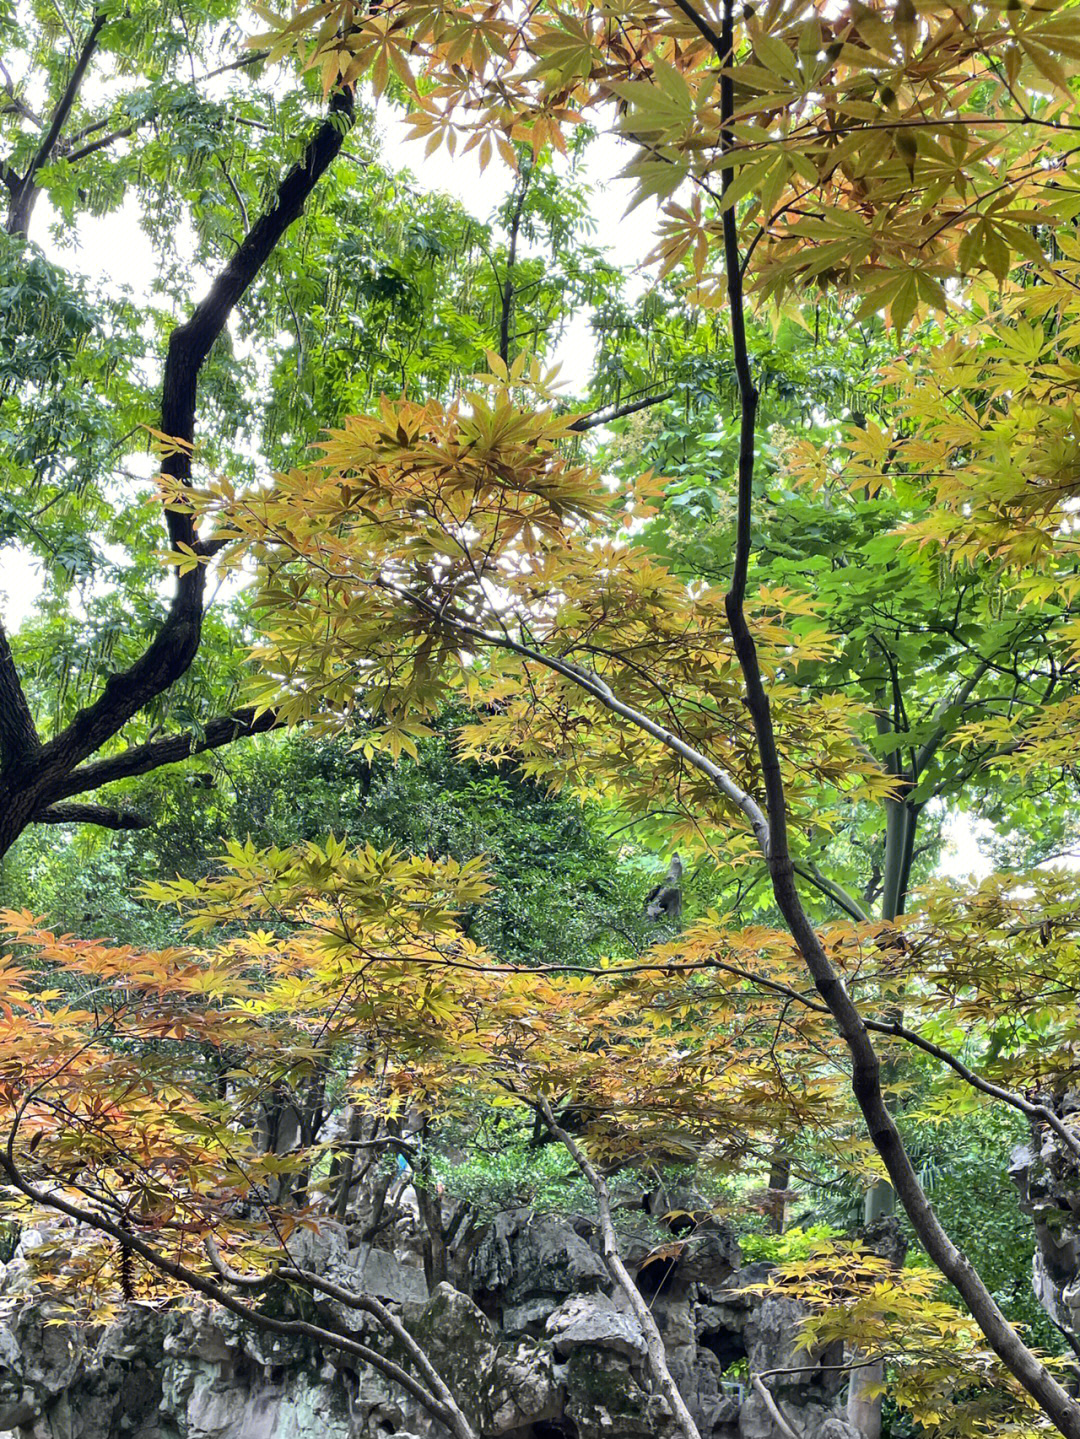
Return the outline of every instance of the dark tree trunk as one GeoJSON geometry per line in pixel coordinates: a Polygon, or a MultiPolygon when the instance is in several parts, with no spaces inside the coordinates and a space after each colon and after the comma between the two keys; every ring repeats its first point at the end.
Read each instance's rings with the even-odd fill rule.
{"type": "MultiPolygon", "coordinates": [[[[201,563],[176,578],[176,591],[165,620],[146,650],[127,670],[108,675],[99,696],[50,741],[40,741],[6,636],[0,628],[0,858],[31,823],[81,820],[124,828],[133,823],[123,812],[102,806],[55,809],[57,802],[115,779],[145,772],[274,724],[274,718],[243,711],[211,720],[202,741],[179,737],[141,746],[91,764],[83,764],[152,700],[169,688],[190,668],[200,645],[207,568],[201,563]]],[[[343,90],[332,98],[329,114],[308,144],[302,158],[283,178],[273,204],[255,223],[189,319],[175,329],[170,338],[164,372],[160,429],[176,443],[163,461],[163,472],[184,485],[190,481],[199,373],[233,308],[261,269],[340,150],[352,117],[352,93],[343,90]]],[[[166,521],[172,547],[186,546],[204,561],[214,552],[199,539],[192,515],[167,508],[166,521]]],[[[98,16],[49,130],[59,134],[105,21],[98,16]]],[[[47,156],[56,139],[46,136],[39,153],[47,156]]]]}

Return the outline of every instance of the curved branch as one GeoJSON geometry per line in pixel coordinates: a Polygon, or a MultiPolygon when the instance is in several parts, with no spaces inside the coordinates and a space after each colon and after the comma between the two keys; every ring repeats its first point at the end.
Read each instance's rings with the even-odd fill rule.
{"type": "MultiPolygon", "coordinates": [[[[201,562],[177,576],[175,594],[164,622],[143,654],[125,670],[109,675],[97,700],[78,712],[66,729],[34,753],[32,762],[7,767],[0,778],[0,854],[38,814],[57,799],[77,791],[66,786],[74,768],[114,735],[151,700],[166,690],[190,668],[200,645],[207,566],[201,562]]],[[[160,429],[173,443],[162,464],[163,475],[182,485],[189,484],[199,372],[232,310],[265,263],[340,150],[353,118],[353,92],[343,89],[332,97],[329,113],[279,186],[274,203],[253,225],[231,259],[187,321],[177,326],[170,337],[164,374],[160,429]]],[[[200,545],[193,517],[184,507],[166,506],[166,520],[172,549],[184,547],[199,555],[200,545]]]]}
{"type": "Polygon", "coordinates": [[[592,1188],[597,1204],[602,1260],[627,1301],[642,1332],[653,1378],[668,1404],[684,1439],[700,1439],[700,1432],[681,1395],[668,1366],[664,1342],[652,1312],[626,1268],[620,1254],[607,1183],[571,1135],[558,1124],[547,1097],[541,1095],[533,1106],[552,1136],[562,1144],[592,1188]]]}
{"type": "Polygon", "coordinates": [[[784,1439],[800,1439],[800,1437],[783,1415],[775,1399],[763,1382],[759,1374],[753,1373],[750,1377],[752,1388],[762,1401],[774,1423],[780,1432],[784,1439]]]}
{"type": "Polygon", "coordinates": [[[822,873],[815,863],[808,861],[793,861],[796,873],[801,875],[823,894],[832,899],[845,913],[858,922],[868,922],[871,918],[861,904],[842,886],[822,873]]]}

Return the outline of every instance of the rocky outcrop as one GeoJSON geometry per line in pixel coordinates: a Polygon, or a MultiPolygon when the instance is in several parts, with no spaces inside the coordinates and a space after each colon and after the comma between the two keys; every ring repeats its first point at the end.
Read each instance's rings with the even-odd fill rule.
{"type": "MultiPolygon", "coordinates": [[[[442,1439],[442,1431],[409,1396],[358,1360],[319,1352],[308,1340],[257,1333],[235,1316],[200,1305],[160,1309],[134,1303],[106,1328],[90,1330],[56,1322],[49,1300],[33,1290],[24,1248],[6,1268],[7,1312],[0,1327],[0,1429],[20,1439],[442,1439]]],[[[483,1439],[670,1439],[676,1433],[665,1403],[649,1383],[643,1335],[598,1258],[589,1222],[541,1216],[524,1209],[498,1215],[474,1251],[467,1293],[441,1283],[428,1295],[421,1266],[407,1253],[350,1245],[347,1231],[333,1224],[304,1239],[299,1263],[389,1302],[424,1346],[483,1439]]],[[[744,1290],[768,1271],[740,1266],[737,1243],[718,1227],[664,1247],[658,1257],[644,1242],[626,1249],[663,1335],[672,1372],[706,1439],[777,1439],[774,1421],[745,1381],[746,1372],[786,1370],[770,1384],[786,1418],[802,1439],[857,1439],[835,1406],[842,1381],[828,1359],[795,1349],[800,1312],[795,1302],[744,1290]]],[[[366,1315],[328,1303],[319,1307],[321,1319],[361,1332],[366,1343],[389,1344],[366,1315]]]]}
{"type": "MultiPolygon", "coordinates": [[[[1075,1350],[1080,1354],[1080,1162],[1045,1126],[1034,1129],[1031,1142],[1014,1151],[1009,1172],[1019,1188],[1021,1208],[1031,1216],[1037,1240],[1033,1266],[1033,1286],[1038,1301],[1075,1350]]],[[[1080,1091],[1071,1091],[1054,1103],[1062,1119],[1073,1119],[1080,1108],[1080,1091]]]]}

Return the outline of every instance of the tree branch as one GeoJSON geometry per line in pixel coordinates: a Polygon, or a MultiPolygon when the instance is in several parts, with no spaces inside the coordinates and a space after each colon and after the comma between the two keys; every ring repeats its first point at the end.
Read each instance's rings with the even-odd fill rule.
{"type": "Polygon", "coordinates": [[[58,785],[57,796],[63,797],[96,789],[114,781],[151,772],[161,767],[180,762],[193,756],[215,750],[241,739],[281,728],[281,722],[274,711],[268,710],[257,715],[253,708],[245,708],[213,719],[203,727],[201,738],[192,734],[180,734],[133,747],[121,753],[76,768],[58,785]]]}
{"type": "Polygon", "coordinates": [[[0,77],[2,77],[2,87],[9,98],[10,103],[7,108],[12,112],[21,115],[39,129],[43,129],[43,122],[41,117],[17,95],[13,79],[6,65],[0,59],[0,77]]]}
{"type": "MultiPolygon", "coordinates": [[[[212,1266],[226,1283],[251,1291],[259,1291],[276,1282],[294,1283],[310,1290],[319,1292],[349,1308],[370,1314],[397,1342],[417,1367],[431,1391],[426,1397],[425,1407],[448,1426],[458,1439],[477,1439],[471,1425],[457,1403],[453,1394],[422,1348],[395,1315],[374,1296],[357,1293],[312,1272],[290,1265],[279,1266],[263,1275],[243,1275],[226,1264],[211,1234],[207,1235],[203,1244],[212,1266]]],[[[405,1372],[386,1360],[394,1372],[388,1375],[400,1381],[405,1372]]]]}
{"type": "Polygon", "coordinates": [[[41,744],[2,620],[0,622],[0,759],[4,764],[21,763],[25,757],[40,749],[41,744]]]}
{"type": "Polygon", "coordinates": [[[753,797],[739,785],[727,771],[685,742],[682,738],[641,712],[619,700],[607,683],[594,673],[571,662],[545,653],[510,637],[508,633],[492,633],[413,592],[383,578],[370,581],[373,586],[387,590],[421,610],[436,622],[470,638],[478,639],[489,645],[506,649],[556,672],[569,679],[611,711],[643,730],[707,776],[723,796],[744,813],[763,848],[767,843],[767,825],[764,813],[753,797]]]}
{"type": "Polygon", "coordinates": [[[129,810],[92,804],[70,803],[53,804],[33,816],[32,824],[90,824],[117,831],[142,830],[150,827],[152,821],[129,810]]]}
{"type": "Polygon", "coordinates": [[[660,393],[652,395],[621,405],[605,405],[576,419],[569,427],[573,431],[581,433],[630,415],[670,399],[676,393],[672,388],[660,393]]]}
{"type": "Polygon", "coordinates": [[[822,893],[829,897],[852,918],[858,922],[866,922],[871,918],[860,903],[845,889],[838,883],[825,876],[812,861],[794,861],[795,871],[804,877],[822,893]]]}
{"type": "Polygon", "coordinates": [[[521,175],[510,227],[506,274],[501,289],[501,307],[499,341],[499,353],[504,365],[509,365],[510,327],[515,292],[514,275],[521,218],[530,185],[532,170],[530,169],[521,175]]]}
{"type": "Polygon", "coordinates": [[[949,709],[965,703],[991,665],[991,659],[983,659],[968,680],[962,683],[953,694],[943,698],[935,710],[932,719],[936,727],[915,755],[913,779],[918,780],[943,739],[945,731],[945,717],[949,709]]]}
{"type": "Polygon", "coordinates": [[[760,1397],[773,1421],[785,1439],[800,1439],[800,1437],[783,1415],[775,1399],[763,1382],[759,1375],[755,1373],[750,1376],[752,1389],[760,1397]]]}
{"type": "MultiPolygon", "coordinates": [[[[74,768],[122,729],[147,703],[175,683],[191,666],[201,639],[206,567],[201,562],[177,576],[175,595],[162,626],[143,654],[127,670],[109,675],[97,700],[77,713],[67,728],[36,752],[33,765],[7,766],[0,776],[0,853],[4,852],[35,814],[74,791],[66,785],[74,768]]],[[[303,157],[283,178],[272,206],[258,219],[188,320],[171,333],[165,366],[160,430],[175,442],[162,467],[164,476],[185,485],[190,482],[198,377],[203,364],[232,311],[339,152],[353,115],[353,93],[343,89],[332,97],[329,114],[306,147],[303,157]]],[[[192,514],[170,505],[165,511],[170,543],[199,554],[199,541],[192,514]]]]}
{"type": "Polygon", "coordinates": [[[617,1234],[612,1215],[610,1194],[605,1180],[570,1134],[557,1123],[547,1098],[541,1095],[534,1105],[551,1135],[563,1145],[592,1188],[597,1203],[602,1259],[612,1278],[626,1299],[642,1331],[653,1378],[668,1404],[684,1439],[701,1439],[700,1432],[675,1383],[668,1366],[663,1339],[651,1310],[625,1266],[619,1251],[617,1234]]]}
{"type": "MultiPolygon", "coordinates": [[[[866,1029],[886,1036],[898,1038],[945,1064],[974,1089],[1015,1109],[1030,1121],[1047,1125],[1073,1154],[1080,1158],[1080,1135],[1065,1124],[1051,1107],[1028,1100],[1023,1096],[985,1079],[948,1050],[926,1039],[897,1020],[879,1020],[863,1018],[866,1029]]],[[[830,1013],[828,1006],[786,984],[757,975],[752,970],[714,958],[703,961],[701,968],[716,969],[795,1002],[817,1013],[830,1013]]],[[[619,974],[619,969],[601,971],[606,974],[619,974]]]]}
{"type": "Polygon", "coordinates": [[[7,230],[10,235],[26,238],[33,206],[39,192],[35,177],[49,161],[76,100],[87,70],[96,50],[100,33],[108,19],[104,10],[97,10],[74,67],[38,149],[12,197],[8,215],[7,230]]]}
{"type": "MultiPolygon", "coordinates": [[[[106,128],[108,121],[102,120],[85,127],[68,141],[62,152],[67,163],[74,163],[135,133],[143,126],[155,118],[158,111],[154,110],[140,116],[138,120],[80,146],[78,142],[98,130],[106,128]]],[[[189,84],[194,88],[220,75],[247,67],[266,58],[268,51],[260,50],[245,55],[239,59],[216,68],[196,77],[189,84]]]]}
{"type": "Polygon", "coordinates": [[[36,1205],[56,1211],[111,1238],[120,1246],[138,1255],[147,1265],[249,1322],[253,1327],[274,1333],[312,1338],[321,1346],[354,1356],[400,1385],[440,1421],[447,1421],[433,1397],[406,1371],[366,1345],[347,1336],[306,1321],[280,1319],[258,1311],[231,1295],[217,1282],[156,1250],[129,1227],[124,1227],[96,1209],[74,1203],[56,1190],[43,1191],[24,1178],[13,1156],[14,1134],[11,1130],[6,1146],[0,1149],[0,1169],[14,1188],[36,1205]]]}

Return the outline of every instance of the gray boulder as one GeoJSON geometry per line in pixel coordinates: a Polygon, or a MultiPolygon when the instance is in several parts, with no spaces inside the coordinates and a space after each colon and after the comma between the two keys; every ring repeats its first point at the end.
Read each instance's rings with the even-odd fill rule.
{"type": "Polygon", "coordinates": [[[600,1257],[566,1219],[550,1216],[537,1216],[527,1209],[516,1209],[498,1215],[476,1249],[470,1271],[472,1288],[486,1312],[497,1314],[502,1328],[509,1332],[539,1332],[549,1315],[569,1296],[610,1288],[610,1280],[600,1257]]]}
{"type": "MultiPolygon", "coordinates": [[[[1019,1190],[1021,1208],[1031,1217],[1036,1237],[1032,1280],[1035,1296],[1048,1315],[1080,1353],[1080,1164],[1050,1130],[1035,1131],[1030,1142],[1013,1152],[1009,1173],[1019,1190]]],[[[1055,1103],[1062,1116],[1073,1113],[1078,1096],[1071,1093],[1055,1103]]]]}
{"type": "MultiPolygon", "coordinates": [[[[370,1366],[300,1336],[261,1332],[236,1316],[201,1303],[163,1309],[135,1304],[102,1329],[50,1323],[50,1301],[35,1288],[31,1234],[5,1273],[0,1312],[0,1439],[445,1439],[445,1434],[413,1398],[370,1366]]],[[[485,1439],[677,1439],[673,1419],[650,1379],[643,1335],[623,1296],[613,1289],[587,1225],[515,1210],[496,1218],[474,1254],[469,1294],[443,1283],[428,1298],[419,1268],[386,1250],[350,1245],[348,1231],[331,1223],[289,1241],[298,1264],[356,1290],[379,1296],[401,1315],[485,1439]]],[[[706,1439],[778,1439],[773,1421],[758,1397],[730,1379],[733,1364],[748,1361],[754,1370],[786,1368],[794,1371],[773,1391],[800,1439],[855,1439],[833,1403],[842,1382],[824,1360],[795,1348],[802,1311],[794,1301],[747,1291],[743,1285],[766,1278],[768,1266],[739,1267],[730,1237],[718,1230],[683,1248],[668,1275],[646,1265],[640,1283],[664,1341],[671,1372],[706,1439]]],[[[319,1298],[315,1311],[401,1362],[409,1362],[370,1316],[319,1298]]],[[[61,1262],[72,1235],[50,1232],[61,1262]]],[[[273,1291],[265,1297],[288,1313],[295,1300],[273,1291]]]]}
{"type": "Polygon", "coordinates": [[[605,1349],[632,1359],[644,1359],[648,1350],[641,1329],[633,1315],[619,1310],[604,1293],[574,1294],[547,1318],[545,1330],[559,1358],[567,1358],[582,1346],[605,1349]]]}

